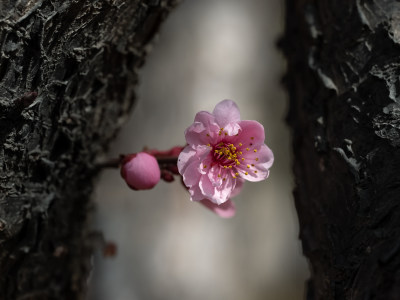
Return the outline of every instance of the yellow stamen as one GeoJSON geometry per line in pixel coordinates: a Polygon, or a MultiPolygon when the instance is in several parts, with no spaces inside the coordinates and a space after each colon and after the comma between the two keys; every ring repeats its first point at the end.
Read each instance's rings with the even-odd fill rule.
{"type": "Polygon", "coordinates": [[[246,158],[241,158],[242,161],[246,160],[244,159],[246,158]]]}
{"type": "Polygon", "coordinates": [[[211,136],[207,133],[206,136],[209,137],[211,136]]]}
{"type": "Polygon", "coordinates": [[[222,167],[226,169],[227,167],[228,166],[224,166],[222,167]]]}
{"type": "Polygon", "coordinates": [[[239,142],[239,146],[242,146],[244,144],[240,143],[239,142]]]}
{"type": "Polygon", "coordinates": [[[245,172],[245,175],[248,175],[248,172],[245,172]]]}
{"type": "Polygon", "coordinates": [[[251,149],[247,148],[245,149],[248,151],[251,149]]]}
{"type": "Polygon", "coordinates": [[[208,147],[212,146],[209,144],[211,143],[207,144],[208,147]]]}
{"type": "Polygon", "coordinates": [[[254,173],[257,173],[257,171],[254,171],[254,173]]]}
{"type": "Polygon", "coordinates": [[[257,149],[252,150],[255,152],[257,152],[257,149]]]}
{"type": "Polygon", "coordinates": [[[229,164],[228,168],[232,168],[231,164],[230,166],[229,164]]]}
{"type": "Polygon", "coordinates": [[[254,159],[257,161],[260,159],[258,158],[254,159]]]}
{"type": "Polygon", "coordinates": [[[237,177],[233,175],[232,177],[235,179],[237,177]]]}
{"type": "Polygon", "coordinates": [[[219,179],[221,176],[219,173],[218,175],[219,179]]]}
{"type": "Polygon", "coordinates": [[[235,175],[238,176],[239,174],[240,173],[236,172],[235,175]]]}
{"type": "Polygon", "coordinates": [[[225,136],[229,135],[227,134],[229,133],[225,132],[225,136]]]}
{"type": "Polygon", "coordinates": [[[247,165],[247,168],[250,168],[250,165],[247,165]]]}

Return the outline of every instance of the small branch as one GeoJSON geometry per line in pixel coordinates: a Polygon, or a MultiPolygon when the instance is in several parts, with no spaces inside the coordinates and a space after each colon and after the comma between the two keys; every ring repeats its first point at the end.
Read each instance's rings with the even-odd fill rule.
{"type": "Polygon", "coordinates": [[[176,157],[156,157],[157,161],[160,166],[165,165],[177,165],[178,158],[176,157]]]}
{"type": "MultiPolygon", "coordinates": [[[[96,164],[96,169],[111,168],[119,168],[123,159],[126,155],[121,155],[120,158],[115,158],[96,164]]],[[[160,167],[168,165],[177,165],[178,158],[176,157],[156,157],[157,161],[160,166],[160,167]]]]}

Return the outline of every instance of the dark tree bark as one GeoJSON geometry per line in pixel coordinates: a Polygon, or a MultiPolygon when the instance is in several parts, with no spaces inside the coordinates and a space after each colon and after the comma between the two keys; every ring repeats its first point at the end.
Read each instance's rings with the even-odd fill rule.
{"type": "Polygon", "coordinates": [[[0,245],[0,299],[84,299],[87,278],[91,268],[90,259],[94,244],[87,226],[90,207],[90,196],[96,174],[94,164],[104,152],[124,120],[134,101],[134,89],[138,77],[137,72],[143,63],[149,42],[175,1],[133,0],[129,1],[117,0],[2,0],[0,4],[0,245]]]}
{"type": "Polygon", "coordinates": [[[288,121],[293,130],[294,168],[296,179],[295,202],[300,224],[300,235],[304,253],[309,260],[312,274],[308,282],[307,299],[400,299],[400,117],[400,3],[394,0],[287,0],[286,30],[282,45],[288,59],[288,69],[285,81],[290,97],[290,107],[288,121]]]}

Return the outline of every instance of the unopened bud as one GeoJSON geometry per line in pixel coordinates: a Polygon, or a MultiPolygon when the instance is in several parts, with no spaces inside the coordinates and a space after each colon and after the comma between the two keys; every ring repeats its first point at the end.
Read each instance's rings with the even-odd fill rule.
{"type": "Polygon", "coordinates": [[[121,175],[125,180],[130,187],[135,190],[144,190],[153,188],[160,180],[160,169],[157,161],[154,156],[143,152],[129,155],[123,159],[121,169],[121,175]]]}

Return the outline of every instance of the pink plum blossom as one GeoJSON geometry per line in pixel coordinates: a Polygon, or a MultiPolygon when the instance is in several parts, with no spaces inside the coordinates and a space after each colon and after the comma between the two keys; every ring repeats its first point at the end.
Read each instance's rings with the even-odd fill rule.
{"type": "Polygon", "coordinates": [[[140,153],[128,155],[123,159],[121,169],[121,175],[125,180],[129,187],[135,190],[144,190],[153,188],[159,181],[161,173],[160,168],[157,161],[155,157],[149,154],[144,152],[140,152],[140,153]]]}
{"type": "Polygon", "coordinates": [[[185,137],[188,144],[178,156],[178,169],[183,178],[184,183],[188,188],[192,201],[200,201],[204,205],[223,217],[233,216],[235,208],[229,199],[239,193],[244,180],[256,182],[267,178],[274,159],[273,153],[268,146],[264,144],[265,137],[264,128],[259,122],[251,120],[241,120],[239,110],[235,102],[228,100],[224,100],[217,104],[212,113],[202,111],[196,114],[193,124],[188,127],[185,132],[185,137]]]}

